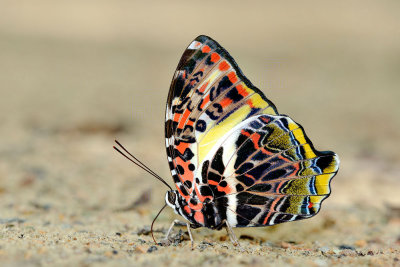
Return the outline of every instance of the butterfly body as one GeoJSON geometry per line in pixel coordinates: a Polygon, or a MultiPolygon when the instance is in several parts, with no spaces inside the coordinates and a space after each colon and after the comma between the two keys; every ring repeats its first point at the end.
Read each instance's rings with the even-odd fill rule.
{"type": "Polygon", "coordinates": [[[166,195],[166,202],[170,207],[174,209],[175,213],[185,218],[190,224],[192,228],[206,227],[212,229],[220,229],[224,226],[225,222],[224,218],[220,217],[223,213],[218,207],[218,201],[217,203],[207,200],[201,203],[201,209],[191,209],[185,199],[181,196],[177,190],[173,191],[168,191],[166,195]]]}
{"type": "Polygon", "coordinates": [[[206,227],[217,230],[227,224],[233,227],[265,226],[312,217],[319,211],[321,202],[330,195],[330,181],[337,172],[339,164],[338,156],[333,152],[328,151],[322,152],[316,150],[306,135],[303,128],[286,115],[279,114],[273,103],[245,77],[229,53],[210,37],[200,35],[189,46],[184,53],[172,80],[167,102],[165,132],[168,162],[176,189],[166,193],[166,202],[178,214],[182,216],[194,227],[206,227]]]}

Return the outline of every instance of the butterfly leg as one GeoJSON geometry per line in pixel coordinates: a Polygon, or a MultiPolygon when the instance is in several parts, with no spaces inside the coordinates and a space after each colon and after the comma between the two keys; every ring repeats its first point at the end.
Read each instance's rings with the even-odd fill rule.
{"type": "Polygon", "coordinates": [[[179,225],[182,226],[187,224],[178,220],[173,220],[173,221],[170,226],[165,237],[162,241],[161,243],[165,245],[169,245],[171,241],[169,239],[170,235],[172,230],[175,225],[179,225]]]}
{"type": "Polygon", "coordinates": [[[167,244],[169,245],[171,241],[169,239],[170,234],[172,230],[175,225],[183,226],[186,225],[187,227],[188,233],[191,241],[191,245],[192,251],[194,248],[194,241],[192,236],[190,223],[186,223],[178,220],[173,220],[173,221],[170,226],[165,237],[162,242],[163,244],[167,245],[167,244]]]}
{"type": "Polygon", "coordinates": [[[194,250],[194,242],[191,231],[190,226],[190,225],[191,224],[187,223],[186,222],[187,228],[191,242],[191,249],[194,250]]]}
{"type": "Polygon", "coordinates": [[[236,236],[233,231],[231,226],[230,225],[227,221],[225,221],[226,227],[227,232],[229,237],[230,237],[230,239],[234,246],[236,246],[241,247],[236,236]]]}
{"type": "Polygon", "coordinates": [[[173,220],[173,221],[170,226],[165,237],[166,240],[169,240],[169,236],[175,224],[177,224],[181,222],[178,220],[173,220]]]}

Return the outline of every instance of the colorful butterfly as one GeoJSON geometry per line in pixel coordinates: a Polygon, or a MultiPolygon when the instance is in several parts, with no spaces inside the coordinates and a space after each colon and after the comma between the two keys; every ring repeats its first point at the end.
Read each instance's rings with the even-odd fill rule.
{"type": "MultiPolygon", "coordinates": [[[[279,114],[274,104],[245,77],[234,60],[224,48],[211,38],[203,35],[196,38],[184,52],[173,77],[167,100],[165,130],[167,156],[176,190],[167,191],[165,198],[166,204],[185,219],[193,246],[193,241],[190,228],[205,227],[215,229],[226,227],[232,242],[238,244],[231,227],[251,227],[266,226],[309,218],[317,214],[323,200],[330,195],[330,182],[339,169],[339,157],[332,151],[317,151],[306,135],[303,128],[286,115],[279,114]]],[[[167,238],[175,222],[174,221],[168,231],[167,238]]]]}

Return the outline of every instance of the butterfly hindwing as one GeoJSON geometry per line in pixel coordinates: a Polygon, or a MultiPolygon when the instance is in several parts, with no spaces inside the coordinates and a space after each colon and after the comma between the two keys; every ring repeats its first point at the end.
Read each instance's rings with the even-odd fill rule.
{"type": "Polygon", "coordinates": [[[227,219],[230,225],[238,227],[270,225],[282,222],[302,219],[311,217],[319,211],[321,202],[330,195],[330,181],[338,169],[339,160],[336,154],[330,151],[320,152],[316,150],[305,134],[303,128],[288,117],[283,115],[260,115],[251,117],[229,131],[218,143],[206,158],[205,162],[210,161],[212,166],[215,159],[223,172],[216,176],[214,170],[210,169],[207,175],[213,177],[209,183],[215,195],[214,201],[218,204],[226,206],[227,219]]]}

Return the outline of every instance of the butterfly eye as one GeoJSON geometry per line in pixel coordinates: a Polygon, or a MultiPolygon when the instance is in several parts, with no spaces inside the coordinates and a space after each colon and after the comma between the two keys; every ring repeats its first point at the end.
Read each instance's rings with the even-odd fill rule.
{"type": "Polygon", "coordinates": [[[175,202],[176,196],[174,192],[172,191],[168,191],[168,202],[172,204],[176,203],[175,202]]]}

